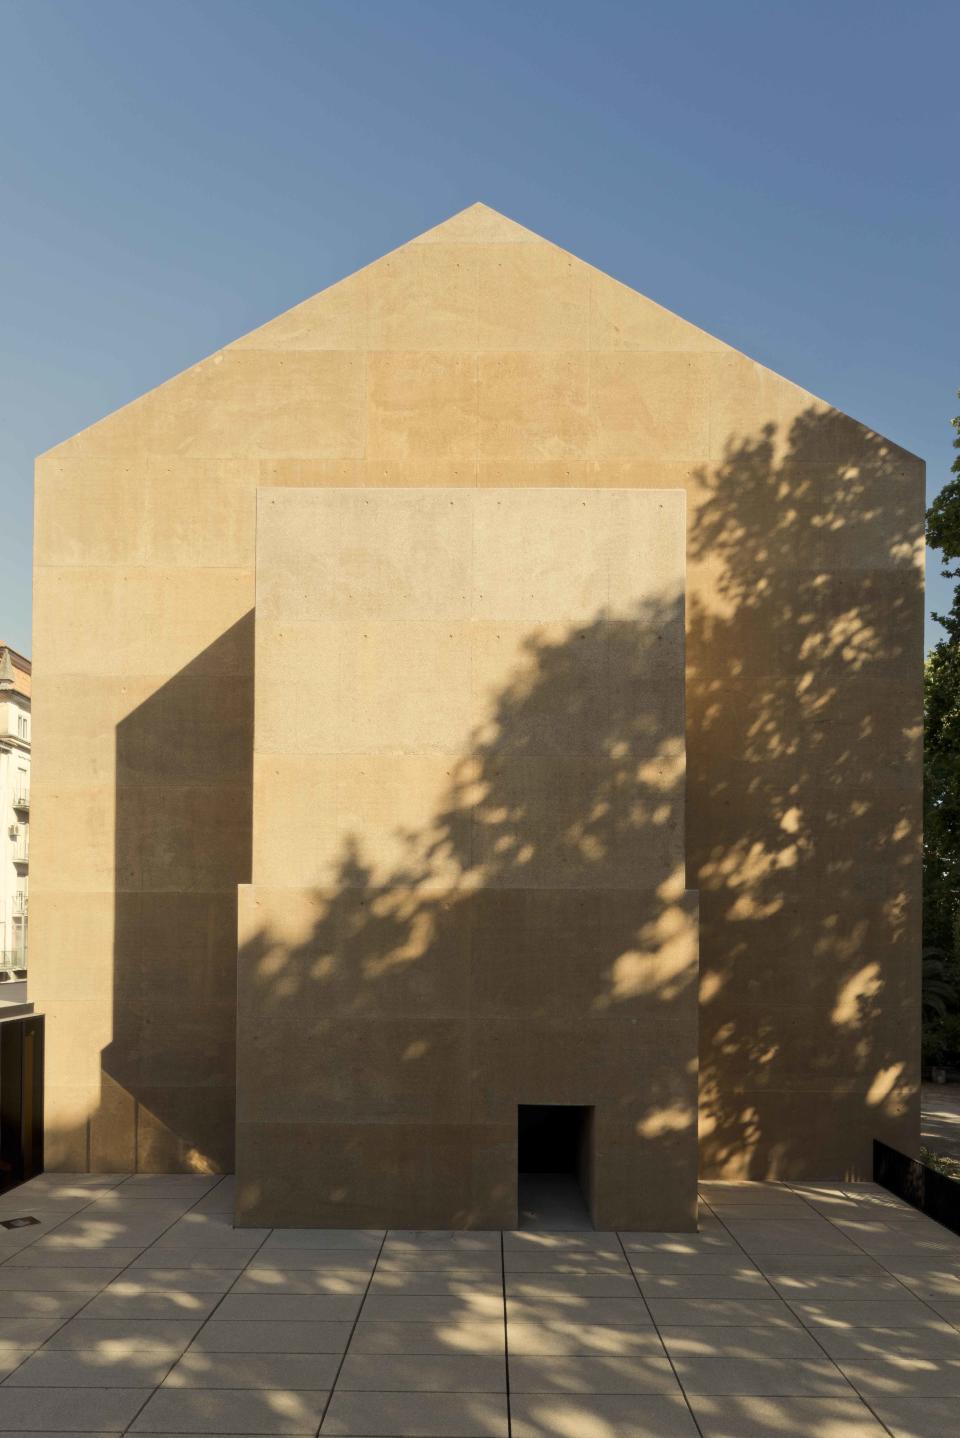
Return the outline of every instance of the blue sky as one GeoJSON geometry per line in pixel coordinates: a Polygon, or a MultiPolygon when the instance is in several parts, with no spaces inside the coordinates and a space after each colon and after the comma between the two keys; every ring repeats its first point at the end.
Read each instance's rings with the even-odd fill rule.
{"type": "MultiPolygon", "coordinates": [[[[947,477],[960,378],[956,78],[960,17],[956,1],[645,3],[610,0],[257,0],[0,0],[0,479],[5,567],[0,638],[29,653],[32,457],[277,313],[477,199],[495,206],[846,410],[926,458],[931,497],[947,477]]],[[[931,563],[930,605],[944,607],[950,596],[931,563]]]]}

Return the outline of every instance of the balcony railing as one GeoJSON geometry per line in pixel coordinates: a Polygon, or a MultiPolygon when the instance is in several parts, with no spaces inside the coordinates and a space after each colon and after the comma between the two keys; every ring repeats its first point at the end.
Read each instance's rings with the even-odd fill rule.
{"type": "Polygon", "coordinates": [[[6,975],[11,974],[15,971],[25,971],[27,967],[27,954],[25,946],[23,949],[5,950],[0,950],[0,975],[6,975]]]}

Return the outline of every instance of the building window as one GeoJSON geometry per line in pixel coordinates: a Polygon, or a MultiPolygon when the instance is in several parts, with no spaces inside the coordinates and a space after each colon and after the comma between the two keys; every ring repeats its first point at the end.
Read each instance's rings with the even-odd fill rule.
{"type": "Polygon", "coordinates": [[[23,714],[18,714],[18,733],[20,738],[26,739],[28,736],[28,720],[27,716],[23,714]]]}

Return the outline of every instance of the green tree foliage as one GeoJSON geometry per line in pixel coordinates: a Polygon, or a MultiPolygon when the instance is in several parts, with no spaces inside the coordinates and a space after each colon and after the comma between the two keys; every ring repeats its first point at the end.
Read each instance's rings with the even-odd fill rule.
{"type": "MultiPolygon", "coordinates": [[[[928,953],[939,959],[938,989],[945,979],[953,991],[953,1001],[946,1004],[950,1010],[957,1010],[960,974],[960,581],[960,453],[951,465],[951,476],[927,511],[927,541],[942,552],[944,576],[955,581],[952,605],[948,614],[934,614],[947,631],[930,653],[925,668],[924,715],[924,942],[928,953]]],[[[929,1048],[947,1016],[937,1013],[938,1003],[925,1004],[927,1024],[925,1047],[929,1048]]],[[[952,421],[956,432],[954,447],[960,451],[960,415],[952,421]]],[[[952,1054],[953,1062],[960,1062],[960,1054],[952,1054]]]]}

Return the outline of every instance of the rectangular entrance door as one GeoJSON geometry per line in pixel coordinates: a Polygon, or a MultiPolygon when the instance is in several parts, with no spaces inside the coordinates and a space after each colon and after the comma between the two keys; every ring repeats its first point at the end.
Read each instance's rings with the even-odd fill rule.
{"type": "Polygon", "coordinates": [[[518,1105],[518,1225],[522,1228],[571,1229],[592,1229],[589,1206],[593,1108],[585,1106],[549,1105],[518,1105]]]}

